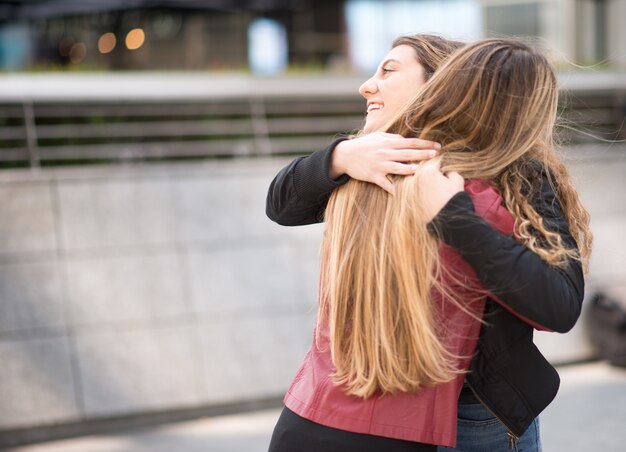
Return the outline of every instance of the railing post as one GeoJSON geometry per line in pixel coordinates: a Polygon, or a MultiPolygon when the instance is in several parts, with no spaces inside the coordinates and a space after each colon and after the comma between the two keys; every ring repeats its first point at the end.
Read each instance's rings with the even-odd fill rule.
{"type": "Polygon", "coordinates": [[[24,124],[26,138],[26,142],[29,156],[29,160],[31,168],[40,168],[40,160],[38,152],[38,143],[34,114],[33,104],[29,100],[22,103],[23,108],[24,124]]]}
{"type": "Polygon", "coordinates": [[[267,155],[271,154],[271,143],[269,135],[269,129],[264,101],[264,99],[260,97],[255,97],[250,100],[251,115],[252,127],[254,138],[256,153],[260,155],[267,155]]]}
{"type": "Polygon", "coordinates": [[[626,139],[626,94],[623,92],[618,92],[614,99],[614,107],[613,111],[616,125],[617,129],[616,139],[621,140],[626,139]]]}

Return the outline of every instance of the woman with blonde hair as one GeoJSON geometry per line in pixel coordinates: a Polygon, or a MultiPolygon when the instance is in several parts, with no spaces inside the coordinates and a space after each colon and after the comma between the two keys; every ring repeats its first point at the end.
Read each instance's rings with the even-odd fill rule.
{"type": "MultiPolygon", "coordinates": [[[[584,288],[583,270],[587,265],[591,244],[589,220],[565,168],[554,152],[553,135],[558,93],[555,74],[544,56],[521,42],[507,39],[486,39],[463,47],[446,60],[403,113],[378,127],[392,133],[441,143],[440,158],[419,165],[413,176],[393,176],[391,190],[352,178],[331,193],[324,212],[326,228],[323,244],[319,310],[314,341],[284,400],[286,407],[276,427],[270,451],[401,450],[434,450],[435,445],[463,450],[539,450],[537,417],[558,391],[558,375],[532,343],[533,328],[567,332],[579,317],[584,288]],[[500,430],[462,429],[461,415],[466,404],[473,414],[495,419],[500,430]]],[[[284,181],[295,172],[293,167],[278,175],[268,193],[268,215],[289,225],[289,183],[284,181]]],[[[297,196],[309,200],[309,212],[320,206],[320,198],[301,190],[297,196]]],[[[302,208],[294,213],[305,221],[302,208]]],[[[368,103],[375,93],[365,92],[368,103]]]]}

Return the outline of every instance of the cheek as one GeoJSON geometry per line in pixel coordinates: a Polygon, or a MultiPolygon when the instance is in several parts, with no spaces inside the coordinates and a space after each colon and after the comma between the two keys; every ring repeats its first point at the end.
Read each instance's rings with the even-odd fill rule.
{"type": "Polygon", "coordinates": [[[414,97],[421,89],[424,86],[425,82],[412,78],[411,80],[407,80],[405,83],[398,87],[393,91],[393,100],[392,105],[395,113],[404,108],[408,106],[414,97]]]}
{"type": "Polygon", "coordinates": [[[423,88],[426,83],[426,81],[422,80],[420,80],[415,83],[415,87],[414,88],[416,93],[423,88]]]}
{"type": "Polygon", "coordinates": [[[403,105],[411,100],[426,83],[413,75],[412,77],[408,77],[401,81],[396,82],[393,87],[389,86],[388,89],[389,94],[393,99],[394,104],[399,105],[403,105]]]}
{"type": "Polygon", "coordinates": [[[389,96],[388,101],[385,101],[385,107],[384,111],[386,115],[392,115],[400,111],[404,107],[408,104],[416,91],[414,87],[403,86],[397,89],[389,96]]]}
{"type": "Polygon", "coordinates": [[[410,81],[406,83],[406,87],[407,99],[409,99],[418,93],[425,84],[425,81],[422,80],[421,77],[413,77],[410,81]]]}

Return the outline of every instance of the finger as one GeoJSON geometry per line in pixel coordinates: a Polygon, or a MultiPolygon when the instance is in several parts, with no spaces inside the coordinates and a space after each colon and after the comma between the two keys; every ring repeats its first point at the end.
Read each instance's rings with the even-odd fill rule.
{"type": "Polygon", "coordinates": [[[386,174],[405,175],[410,175],[414,174],[418,167],[418,165],[412,164],[407,164],[396,162],[390,162],[383,166],[386,174]]]}
{"type": "Polygon", "coordinates": [[[433,141],[415,138],[405,138],[401,137],[393,140],[396,148],[424,149],[433,149],[437,150],[441,149],[441,145],[438,143],[433,141]]]}
{"type": "Polygon", "coordinates": [[[447,178],[451,180],[451,181],[463,183],[464,181],[464,177],[462,176],[457,172],[449,172],[445,174],[447,178]]]}
{"type": "Polygon", "coordinates": [[[395,193],[395,189],[393,184],[386,176],[382,176],[377,178],[372,181],[374,183],[392,195],[395,193]]]}
{"type": "Polygon", "coordinates": [[[402,135],[393,133],[385,132],[376,132],[374,133],[378,133],[382,136],[386,138],[399,139],[406,139],[402,135]]]}
{"type": "Polygon", "coordinates": [[[420,161],[430,159],[437,156],[437,151],[433,148],[425,150],[403,149],[390,153],[389,158],[397,162],[401,162],[420,161]]]}
{"type": "Polygon", "coordinates": [[[420,165],[424,171],[440,171],[441,161],[441,157],[437,157],[425,161],[420,164],[420,165]]]}

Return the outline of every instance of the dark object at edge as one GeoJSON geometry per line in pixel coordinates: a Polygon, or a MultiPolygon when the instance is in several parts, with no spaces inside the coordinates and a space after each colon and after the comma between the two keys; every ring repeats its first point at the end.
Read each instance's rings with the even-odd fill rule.
{"type": "Polygon", "coordinates": [[[600,358],[608,360],[613,365],[622,367],[626,367],[626,304],[608,296],[601,291],[592,295],[590,302],[587,325],[590,339],[600,358]]]}

